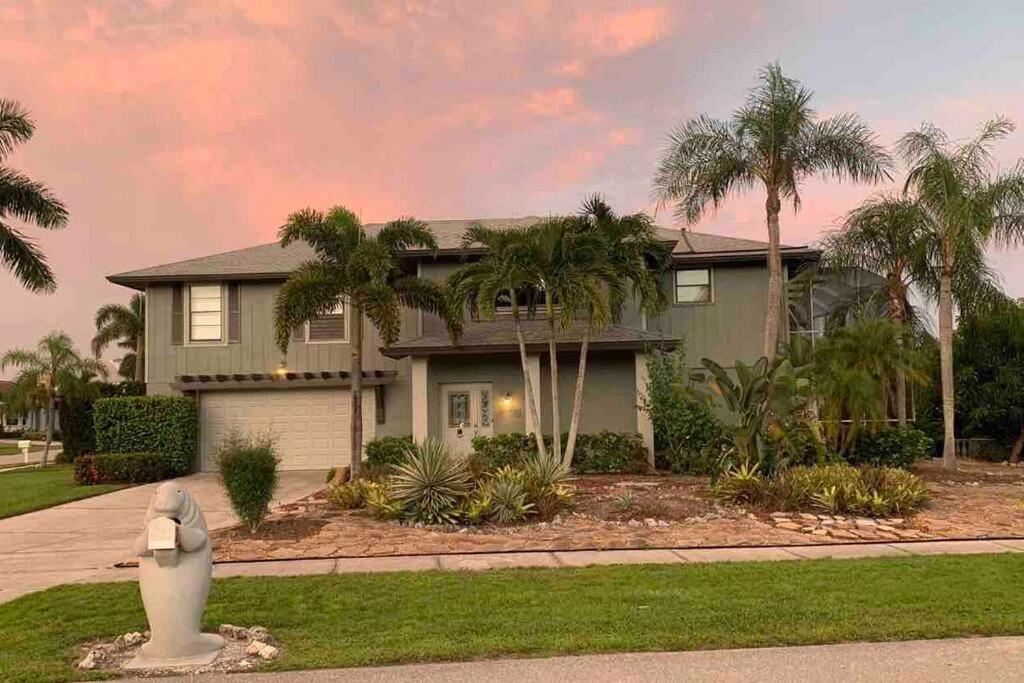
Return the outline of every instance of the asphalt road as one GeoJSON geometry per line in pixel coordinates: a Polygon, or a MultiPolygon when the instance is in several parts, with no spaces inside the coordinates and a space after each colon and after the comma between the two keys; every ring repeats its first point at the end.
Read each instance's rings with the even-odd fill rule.
{"type": "Polygon", "coordinates": [[[339,682],[382,683],[413,681],[420,683],[459,683],[463,682],[516,683],[539,681],[565,682],[712,681],[718,682],[781,681],[875,682],[887,680],[905,682],[992,682],[1024,680],[1024,637],[1004,637],[882,643],[858,643],[816,646],[668,653],[644,653],[485,661],[258,674],[204,676],[198,679],[167,679],[163,680],[199,680],[207,683],[282,683],[300,680],[304,683],[339,682]]]}

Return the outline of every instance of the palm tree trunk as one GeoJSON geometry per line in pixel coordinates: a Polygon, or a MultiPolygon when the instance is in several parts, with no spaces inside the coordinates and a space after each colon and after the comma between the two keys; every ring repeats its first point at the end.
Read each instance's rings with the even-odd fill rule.
{"type": "Polygon", "coordinates": [[[583,398],[584,381],[586,370],[590,331],[589,323],[584,331],[581,343],[580,356],[570,424],[564,458],[565,467],[571,467],[574,451],[583,398]]]}
{"type": "MultiPolygon", "coordinates": [[[[906,375],[902,369],[897,369],[895,380],[895,395],[898,423],[900,427],[905,427],[907,423],[907,392],[906,375]]],[[[904,341],[903,337],[905,313],[904,312],[902,294],[894,288],[890,288],[890,314],[899,331],[898,344],[902,345],[904,341]]]]}
{"type": "Polygon", "coordinates": [[[766,205],[767,225],[769,241],[767,261],[769,275],[768,279],[767,310],[765,319],[763,355],[770,360],[774,358],[778,345],[781,302],[782,278],[782,271],[780,249],[780,233],[779,216],[781,205],[777,188],[769,187],[766,205]]]}
{"type": "Polygon", "coordinates": [[[1020,462],[1021,453],[1024,448],[1024,424],[1022,424],[1017,437],[1013,445],[1009,458],[1009,462],[1012,464],[1016,464],[1020,462]]]}
{"type": "Polygon", "coordinates": [[[550,379],[551,383],[552,413],[552,427],[553,453],[556,460],[561,460],[560,412],[559,403],[556,328],[552,301],[550,300],[546,304],[549,332],[550,379]]]}
{"type": "Polygon", "coordinates": [[[136,354],[134,376],[135,382],[140,383],[145,382],[145,339],[144,334],[139,334],[136,339],[136,354]]]}
{"type": "MultiPolygon", "coordinates": [[[[511,291],[513,323],[519,349],[524,382],[526,409],[534,427],[534,434],[536,441],[539,455],[546,458],[546,450],[544,442],[539,410],[536,402],[526,349],[516,297],[518,293],[513,289],[511,291]]],[[[541,381],[538,376],[537,381],[541,381]]]]}
{"type": "Polygon", "coordinates": [[[55,401],[52,397],[48,397],[46,405],[44,418],[45,420],[45,443],[43,453],[41,459],[41,466],[46,467],[48,463],[48,458],[53,436],[53,419],[54,405],[55,401]]]}
{"type": "MultiPolygon", "coordinates": [[[[363,331],[363,313],[361,307],[353,304],[351,308],[352,313],[351,328],[351,411],[351,457],[350,480],[354,481],[361,476],[361,461],[363,442],[362,398],[363,394],[362,379],[363,331]]],[[[334,476],[339,481],[331,483],[340,483],[340,471],[334,476]]]]}
{"type": "Polygon", "coordinates": [[[956,470],[954,415],[954,382],[952,356],[952,329],[953,325],[952,314],[951,269],[943,268],[940,278],[939,307],[939,337],[942,402],[944,430],[943,453],[943,468],[951,470],[956,470]]]}

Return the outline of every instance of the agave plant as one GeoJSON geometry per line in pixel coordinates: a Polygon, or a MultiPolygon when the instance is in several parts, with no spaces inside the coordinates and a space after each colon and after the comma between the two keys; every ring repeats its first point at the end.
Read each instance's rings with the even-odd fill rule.
{"type": "Polygon", "coordinates": [[[471,480],[470,474],[464,461],[453,455],[449,448],[441,442],[428,439],[409,451],[408,461],[395,467],[395,473],[390,482],[391,498],[405,506],[407,517],[413,521],[429,524],[439,524],[454,523],[458,520],[460,503],[468,496],[471,480]]]}
{"type": "Polygon", "coordinates": [[[532,509],[533,505],[527,501],[527,494],[524,481],[524,475],[522,471],[506,466],[496,471],[487,482],[487,489],[490,495],[490,516],[492,520],[500,524],[511,524],[523,520],[532,509]]]}
{"type": "Polygon", "coordinates": [[[541,520],[549,520],[562,509],[571,504],[574,494],[571,484],[574,478],[569,467],[549,454],[537,454],[525,461],[523,468],[523,477],[527,498],[534,508],[541,520]]]}

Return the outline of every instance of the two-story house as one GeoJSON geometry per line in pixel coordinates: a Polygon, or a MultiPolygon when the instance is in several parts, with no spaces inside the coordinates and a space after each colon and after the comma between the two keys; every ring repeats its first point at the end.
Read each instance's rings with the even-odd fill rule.
{"type": "MultiPolygon", "coordinates": [[[[214,469],[216,448],[229,429],[275,435],[284,469],[325,468],[349,463],[350,383],[349,315],[345,307],[296,331],[285,355],[274,344],[273,304],[277,291],[292,270],[314,255],[302,242],[284,248],[275,243],[112,275],[108,280],[147,293],[146,378],[148,394],[190,394],[198,400],[200,419],[200,468],[214,469]]],[[[661,228],[659,234],[672,246],[672,269],[664,281],[671,304],[659,317],[645,320],[636,307],[627,307],[615,324],[591,340],[580,432],[607,430],[639,432],[650,449],[654,439],[649,421],[636,402],[646,383],[645,352],[654,347],[671,348],[684,338],[689,358],[711,357],[730,367],[735,360],[759,357],[766,304],[766,246],[763,242],[661,228]]],[[[410,310],[405,313],[400,342],[385,349],[369,322],[364,333],[364,439],[387,434],[440,439],[465,452],[473,436],[536,430],[524,408],[524,381],[511,321],[500,314],[496,321],[468,321],[459,342],[453,344],[439,319],[410,310]]],[[[410,271],[440,281],[476,252],[461,248],[463,232],[474,220],[446,220],[427,223],[440,244],[436,252],[407,251],[405,265],[410,271]]],[[[544,433],[550,433],[550,381],[546,331],[540,321],[525,322],[529,363],[544,433]]],[[[560,408],[566,430],[572,403],[581,327],[563,330],[558,346],[560,408]]],[[[817,251],[804,247],[783,247],[783,257],[789,267],[817,258],[817,251]]],[[[529,224],[538,218],[481,220],[491,228],[529,224]]]]}

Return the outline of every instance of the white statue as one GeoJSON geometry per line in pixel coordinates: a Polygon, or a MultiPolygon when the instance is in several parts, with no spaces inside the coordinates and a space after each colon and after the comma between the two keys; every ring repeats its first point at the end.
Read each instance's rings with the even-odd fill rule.
{"type": "Polygon", "coordinates": [[[201,633],[201,619],[208,596],[212,574],[212,561],[207,527],[201,510],[191,495],[175,482],[167,482],[159,486],[146,513],[146,528],[134,543],[133,553],[139,557],[139,576],[141,595],[150,625],[151,637],[127,668],[149,668],[200,665],[213,662],[225,644],[221,635],[201,633]]]}

